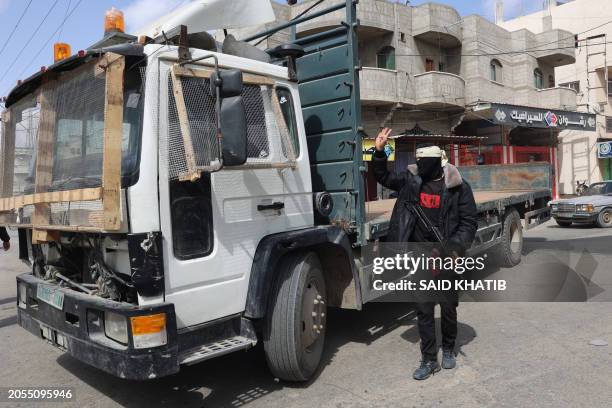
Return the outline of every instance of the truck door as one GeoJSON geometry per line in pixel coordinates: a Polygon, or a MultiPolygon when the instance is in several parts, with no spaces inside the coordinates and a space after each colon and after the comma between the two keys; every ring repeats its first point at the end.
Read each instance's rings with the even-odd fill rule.
{"type": "MultiPolygon", "coordinates": [[[[183,181],[174,174],[173,162],[182,160],[183,141],[176,94],[172,80],[168,79],[169,95],[167,111],[159,116],[168,118],[166,129],[160,129],[160,133],[167,132],[167,158],[160,150],[160,207],[166,259],[166,301],[174,303],[179,327],[190,326],[244,311],[250,270],[258,243],[264,236],[280,232],[313,225],[312,203],[307,154],[300,154],[299,133],[300,124],[294,110],[294,101],[298,100],[296,88],[285,82],[262,78],[262,83],[245,83],[242,95],[247,117],[248,157],[245,166],[225,167],[218,171],[203,171],[196,181],[183,181]],[[273,102],[277,102],[282,115],[274,114],[273,102]],[[281,115],[289,138],[282,136],[281,115]],[[170,168],[163,169],[165,159],[170,161],[170,168]]],[[[215,146],[208,131],[216,126],[215,112],[210,93],[210,81],[194,76],[180,78],[197,164],[213,166],[218,157],[204,157],[215,146]]]]}

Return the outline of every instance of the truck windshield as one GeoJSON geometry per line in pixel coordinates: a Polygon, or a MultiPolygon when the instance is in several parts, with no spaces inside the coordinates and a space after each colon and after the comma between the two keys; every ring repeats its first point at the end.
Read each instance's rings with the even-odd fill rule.
{"type": "MultiPolygon", "coordinates": [[[[56,137],[52,189],[66,189],[99,186],[102,172],[104,129],[104,92],[102,87],[100,90],[94,90],[83,104],[62,110],[63,115],[56,118],[56,137]]],[[[137,68],[125,73],[124,90],[124,102],[122,152],[122,178],[124,187],[132,183],[138,174],[140,139],[143,105],[143,86],[141,74],[137,68]]]]}
{"type": "MultiPolygon", "coordinates": [[[[86,67],[79,67],[71,78],[56,85],[46,96],[53,106],[54,114],[54,134],[52,180],[49,190],[65,190],[100,186],[103,168],[105,81],[103,75],[94,75],[94,70],[86,67]]],[[[127,187],[137,180],[138,175],[144,95],[144,67],[135,67],[124,72],[124,102],[122,148],[122,186],[127,187]]],[[[27,158],[24,154],[22,167],[28,166],[23,178],[19,176],[17,166],[15,172],[15,194],[28,194],[34,192],[37,150],[37,134],[47,124],[39,123],[41,105],[34,96],[28,96],[10,108],[16,120],[14,124],[17,146],[29,135],[34,139],[25,144],[31,146],[27,158]]]]}

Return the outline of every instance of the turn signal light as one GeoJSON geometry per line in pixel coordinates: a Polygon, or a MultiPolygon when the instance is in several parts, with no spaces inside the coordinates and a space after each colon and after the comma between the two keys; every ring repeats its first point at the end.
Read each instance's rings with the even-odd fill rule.
{"type": "Polygon", "coordinates": [[[54,63],[55,63],[64,59],[68,58],[71,54],[71,48],[69,44],[59,42],[61,43],[55,43],[54,46],[54,63]]]}
{"type": "Polygon", "coordinates": [[[105,15],[104,26],[104,30],[105,34],[113,32],[118,32],[125,33],[125,25],[123,12],[113,7],[111,9],[106,11],[105,15]]]}
{"type": "Polygon", "coordinates": [[[147,348],[160,346],[167,344],[166,321],[166,317],[165,313],[158,313],[160,314],[130,317],[131,323],[134,348],[147,348]]]}

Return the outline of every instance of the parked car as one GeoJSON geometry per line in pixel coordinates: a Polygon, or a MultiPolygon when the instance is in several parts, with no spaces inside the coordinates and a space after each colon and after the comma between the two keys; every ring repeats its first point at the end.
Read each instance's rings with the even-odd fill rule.
{"type": "Polygon", "coordinates": [[[555,200],[550,203],[551,207],[551,214],[559,226],[564,227],[569,227],[572,223],[589,224],[594,224],[600,227],[612,227],[612,180],[592,184],[587,188],[580,197],[559,200],[555,200]]]}

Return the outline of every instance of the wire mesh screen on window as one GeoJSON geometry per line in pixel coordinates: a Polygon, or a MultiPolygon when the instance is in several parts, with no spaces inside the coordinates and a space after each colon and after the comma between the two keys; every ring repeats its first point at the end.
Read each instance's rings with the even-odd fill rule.
{"type": "MultiPolygon", "coordinates": [[[[277,97],[273,85],[244,85],[242,95],[246,114],[247,132],[247,162],[244,167],[254,166],[258,167],[275,166],[282,164],[290,165],[295,159],[294,150],[286,124],[278,103],[277,97]]],[[[217,140],[216,129],[217,129],[215,104],[216,96],[212,93],[209,79],[197,77],[180,77],[197,171],[214,171],[220,169],[221,152],[217,140]]],[[[169,179],[178,179],[189,171],[182,132],[171,78],[169,74],[168,81],[168,94],[169,100],[167,137],[160,140],[160,159],[167,167],[167,171],[169,179]]]]}
{"type": "Polygon", "coordinates": [[[96,64],[90,64],[79,69],[72,78],[55,82],[54,87],[47,91],[49,100],[55,113],[55,150],[53,159],[53,182],[49,190],[65,190],[89,187],[96,187],[101,185],[104,143],[104,121],[105,87],[106,82],[104,74],[95,75],[96,64]]]}

